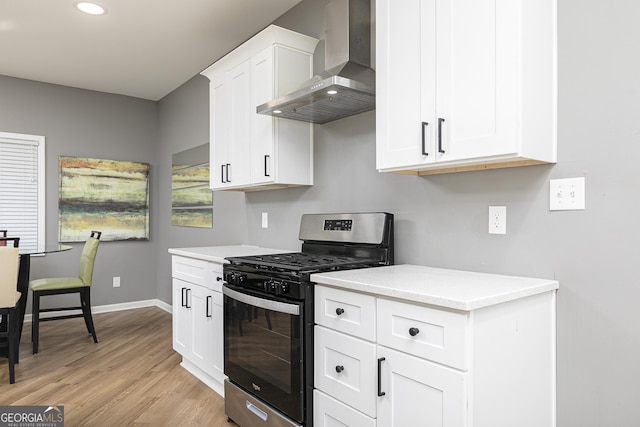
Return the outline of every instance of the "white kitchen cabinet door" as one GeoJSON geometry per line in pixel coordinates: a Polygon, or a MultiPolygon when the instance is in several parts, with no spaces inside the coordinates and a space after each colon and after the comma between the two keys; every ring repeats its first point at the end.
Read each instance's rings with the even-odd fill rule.
{"type": "Polygon", "coordinates": [[[229,148],[228,140],[229,140],[228,95],[229,89],[226,72],[219,72],[211,77],[210,88],[210,185],[213,190],[228,187],[228,166],[230,165],[229,148]]]}
{"type": "Polygon", "coordinates": [[[377,168],[381,170],[409,165],[431,164],[436,158],[434,137],[435,99],[435,0],[408,0],[400,2],[385,0],[377,0],[376,5],[376,65],[376,116],[377,168]]]}
{"type": "Polygon", "coordinates": [[[519,65],[518,48],[518,0],[443,0],[436,3],[436,90],[435,97],[436,113],[433,117],[435,126],[436,154],[438,161],[446,161],[504,155],[516,155],[519,149],[519,140],[517,132],[519,106],[517,78],[519,65]]]}
{"type": "Polygon", "coordinates": [[[381,364],[380,392],[385,394],[378,397],[378,425],[388,427],[464,427],[467,422],[467,374],[378,345],[377,356],[381,364]]]}
{"type": "Polygon", "coordinates": [[[228,71],[229,97],[228,102],[229,110],[229,123],[230,129],[228,142],[231,161],[229,166],[227,183],[229,187],[236,187],[248,185],[251,181],[250,168],[251,126],[253,117],[252,110],[251,83],[251,60],[246,60],[239,65],[228,71]]]}
{"type": "MultiPolygon", "coordinates": [[[[281,119],[259,114],[253,114],[251,146],[251,180],[253,185],[280,183],[287,185],[313,185],[313,124],[287,119],[281,119]]],[[[311,57],[297,50],[275,44],[252,57],[252,104],[257,106],[294,90],[311,76],[311,57]]]]}
{"type": "MultiPolygon", "coordinates": [[[[251,163],[251,179],[253,183],[264,183],[274,181],[274,121],[279,120],[267,115],[254,114],[252,126],[251,163]]],[[[252,105],[257,106],[274,99],[274,69],[273,59],[275,47],[269,47],[251,59],[252,85],[252,105]]]]}
{"type": "Polygon", "coordinates": [[[223,296],[220,292],[209,291],[208,309],[210,314],[206,316],[206,322],[210,335],[208,339],[210,348],[209,353],[210,358],[207,371],[213,378],[222,383],[225,379],[224,370],[224,351],[223,328],[223,296]]]}
{"type": "Polygon", "coordinates": [[[184,356],[188,355],[191,350],[191,338],[192,316],[192,310],[186,306],[187,290],[193,285],[179,279],[173,278],[172,282],[173,294],[172,302],[173,322],[173,348],[179,353],[184,356]]]}
{"type": "Polygon", "coordinates": [[[192,322],[190,330],[191,334],[191,352],[190,361],[204,371],[208,370],[209,361],[211,358],[211,345],[213,330],[213,324],[209,322],[209,296],[211,292],[205,288],[197,285],[191,285],[189,295],[188,304],[192,311],[192,322]]]}
{"type": "Polygon", "coordinates": [[[419,173],[446,172],[556,162],[556,121],[555,0],[408,0],[404,1],[376,0],[377,30],[377,168],[381,171],[419,173]]]}

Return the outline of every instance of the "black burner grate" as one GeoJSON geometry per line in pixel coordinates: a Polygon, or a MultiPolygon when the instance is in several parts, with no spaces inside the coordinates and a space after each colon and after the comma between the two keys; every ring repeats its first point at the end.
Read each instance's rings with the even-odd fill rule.
{"type": "Polygon", "coordinates": [[[252,256],[233,258],[229,258],[232,264],[241,265],[250,265],[282,271],[291,270],[289,271],[303,272],[309,270],[326,270],[339,269],[346,266],[371,265],[376,264],[376,260],[371,259],[332,255],[324,255],[296,252],[290,253],[252,256]]]}

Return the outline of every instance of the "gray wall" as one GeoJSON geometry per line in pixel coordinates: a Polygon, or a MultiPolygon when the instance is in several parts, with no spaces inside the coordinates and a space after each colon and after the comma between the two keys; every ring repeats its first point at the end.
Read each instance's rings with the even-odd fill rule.
{"type": "Polygon", "coordinates": [[[222,245],[241,244],[247,239],[246,230],[244,194],[235,192],[214,192],[213,228],[209,229],[171,226],[171,162],[173,154],[209,142],[209,105],[208,78],[197,75],[159,102],[160,134],[159,142],[158,203],[159,233],[156,247],[158,263],[157,270],[158,279],[157,286],[157,298],[171,304],[171,260],[167,249],[178,247],[216,246],[222,245]]]}
{"type": "MultiPolygon", "coordinates": [[[[0,130],[47,135],[48,191],[48,240],[56,240],[56,161],[58,154],[81,155],[152,162],[152,241],[137,243],[108,243],[102,246],[97,271],[101,289],[97,304],[154,297],[170,302],[170,259],[167,248],[241,243],[299,249],[297,234],[300,214],[308,212],[385,210],[396,214],[396,261],[467,270],[558,279],[558,400],[558,426],[636,426],[640,417],[636,382],[640,377],[640,324],[635,306],[640,294],[635,277],[640,210],[636,195],[640,180],[634,160],[640,155],[639,60],[640,30],[634,19],[640,15],[640,1],[559,0],[558,12],[559,40],[559,116],[558,163],[554,165],[421,177],[380,174],[375,171],[375,111],[315,127],[315,183],[313,187],[251,193],[214,193],[214,229],[202,230],[170,226],[170,155],[208,141],[208,80],[198,75],[156,105],[147,102],[0,77],[0,130]],[[586,176],[586,211],[554,212],[548,211],[548,179],[586,176]],[[487,234],[489,205],[507,205],[507,236],[487,234]],[[123,288],[115,291],[109,287],[113,271],[123,271],[123,288]],[[77,124],[75,113],[93,117],[91,125],[77,124]],[[261,212],[269,212],[269,229],[261,229],[261,212]],[[121,126],[135,119],[136,126],[121,126]],[[139,286],[142,296],[130,288],[139,286]]],[[[277,23],[322,39],[324,0],[305,0],[277,23]]],[[[70,252],[34,261],[34,275],[62,271],[64,261],[76,261],[70,252]]],[[[322,44],[317,55],[322,62],[322,44]]]]}
{"type": "MultiPolygon", "coordinates": [[[[0,129],[5,132],[45,135],[46,175],[46,242],[56,242],[58,235],[58,159],[60,155],[144,162],[151,164],[151,207],[150,240],[137,242],[103,242],[100,246],[95,266],[92,299],[95,306],[152,299],[156,298],[156,237],[158,233],[157,200],[158,189],[157,178],[158,104],[150,101],[0,76],[0,129]],[[121,276],[121,288],[112,288],[112,276],[121,276]]],[[[31,278],[76,275],[83,243],[73,243],[73,250],[41,257],[31,257],[31,278]]],[[[71,299],[62,297],[52,303],[50,298],[43,300],[42,305],[66,306],[71,299]]],[[[77,295],[72,300],[77,303],[77,295]]]]}

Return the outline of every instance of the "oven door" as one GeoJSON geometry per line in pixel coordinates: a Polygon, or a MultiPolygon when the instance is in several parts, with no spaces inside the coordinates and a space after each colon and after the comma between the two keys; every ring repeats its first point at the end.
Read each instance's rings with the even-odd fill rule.
{"type": "Polygon", "coordinates": [[[231,381],[296,421],[302,422],[304,413],[303,361],[304,359],[302,334],[304,330],[303,315],[304,311],[303,302],[286,300],[272,295],[261,294],[226,283],[223,287],[224,301],[224,371],[231,381]]]}

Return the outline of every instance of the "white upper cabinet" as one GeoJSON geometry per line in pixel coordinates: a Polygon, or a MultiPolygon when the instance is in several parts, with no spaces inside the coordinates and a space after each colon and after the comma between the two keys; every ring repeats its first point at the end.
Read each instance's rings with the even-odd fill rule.
{"type": "Polygon", "coordinates": [[[402,1],[376,0],[377,167],[379,171],[426,174],[556,162],[556,0],[406,0],[402,1]]]}
{"type": "Polygon", "coordinates": [[[210,81],[210,145],[211,188],[215,190],[233,190],[248,191],[289,187],[313,184],[313,133],[312,124],[256,114],[257,106],[292,90],[311,78],[313,53],[318,40],[295,32],[271,25],[202,72],[210,81]]]}

